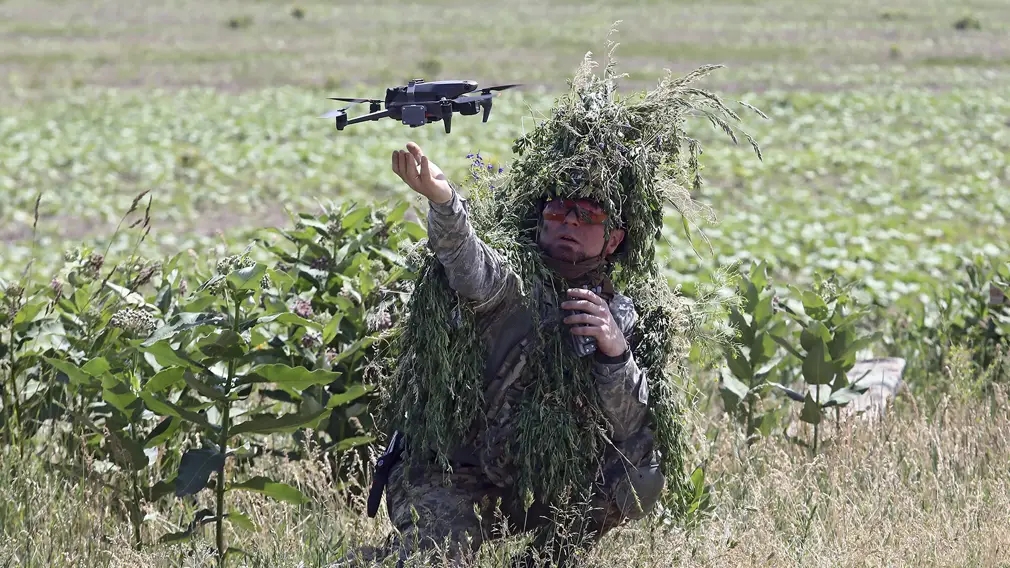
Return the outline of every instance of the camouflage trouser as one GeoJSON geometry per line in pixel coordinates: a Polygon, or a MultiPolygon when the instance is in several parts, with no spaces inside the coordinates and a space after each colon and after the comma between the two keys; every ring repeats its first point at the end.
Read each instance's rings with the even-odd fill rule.
{"type": "Polygon", "coordinates": [[[527,511],[523,509],[521,500],[513,489],[498,487],[487,480],[479,466],[456,466],[449,474],[433,466],[405,466],[403,461],[393,468],[386,490],[387,511],[394,528],[390,552],[399,555],[402,560],[419,551],[432,551],[436,547],[454,563],[467,559],[486,541],[501,537],[502,522],[510,533],[535,531],[532,553],[539,555],[546,552],[553,562],[560,564],[576,549],[588,547],[626,520],[645,517],[658,500],[664,480],[656,462],[651,431],[645,430],[616,447],[610,447],[604,456],[600,477],[593,486],[592,497],[580,514],[560,519],[548,508],[536,503],[527,511]]]}

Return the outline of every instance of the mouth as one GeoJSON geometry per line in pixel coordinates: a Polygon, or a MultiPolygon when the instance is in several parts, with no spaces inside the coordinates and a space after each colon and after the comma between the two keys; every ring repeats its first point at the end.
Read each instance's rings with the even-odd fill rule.
{"type": "Polygon", "coordinates": [[[559,237],[559,240],[564,241],[571,242],[579,245],[579,241],[572,237],[566,235],[562,235],[564,236],[559,237]]]}

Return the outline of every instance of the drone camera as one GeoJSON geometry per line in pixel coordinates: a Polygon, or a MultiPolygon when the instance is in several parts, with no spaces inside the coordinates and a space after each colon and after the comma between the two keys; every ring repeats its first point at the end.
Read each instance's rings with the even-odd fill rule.
{"type": "Polygon", "coordinates": [[[402,123],[414,127],[426,125],[426,107],[423,105],[404,105],[401,109],[402,123]]]}

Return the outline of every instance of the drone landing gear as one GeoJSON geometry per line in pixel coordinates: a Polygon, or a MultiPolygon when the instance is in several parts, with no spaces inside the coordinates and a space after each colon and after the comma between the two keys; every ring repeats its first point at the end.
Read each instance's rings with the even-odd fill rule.
{"type": "Polygon", "coordinates": [[[451,130],[452,104],[450,100],[444,98],[440,101],[440,105],[442,113],[442,117],[444,122],[445,132],[448,134],[451,130]]]}

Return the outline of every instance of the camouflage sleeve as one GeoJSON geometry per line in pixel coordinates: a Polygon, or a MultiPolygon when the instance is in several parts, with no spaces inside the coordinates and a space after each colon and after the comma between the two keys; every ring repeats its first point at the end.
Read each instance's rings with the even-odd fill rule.
{"type": "MultiPolygon", "coordinates": [[[[617,358],[610,358],[596,352],[592,367],[596,382],[596,388],[602,402],[602,409],[613,429],[613,442],[623,442],[639,431],[647,419],[648,401],[648,384],[646,372],[638,366],[633,354],[630,349],[617,358]]],[[[611,312],[624,334],[628,336],[637,317],[629,299],[617,295],[611,305],[611,312]]]]}
{"type": "Polygon", "coordinates": [[[476,311],[484,311],[499,303],[512,282],[498,254],[477,236],[469,220],[464,199],[459,196],[454,187],[452,199],[443,205],[429,201],[428,226],[428,244],[445,269],[450,286],[462,296],[474,302],[476,311]]]}

